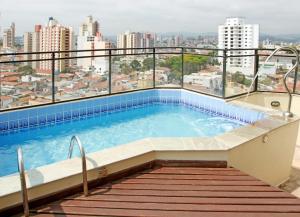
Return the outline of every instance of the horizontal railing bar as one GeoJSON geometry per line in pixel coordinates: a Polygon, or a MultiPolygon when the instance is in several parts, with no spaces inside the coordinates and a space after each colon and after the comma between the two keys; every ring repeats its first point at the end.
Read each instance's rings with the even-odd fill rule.
{"type": "Polygon", "coordinates": [[[74,50],[56,51],[52,51],[34,52],[29,52],[11,53],[5,53],[0,54],[0,58],[2,56],[9,56],[22,55],[39,54],[49,54],[56,53],[54,54],[67,53],[72,53],[87,52],[91,52],[106,51],[113,50],[111,51],[134,50],[150,50],[154,48],[110,48],[108,49],[96,49],[78,50],[74,50]]]}
{"type": "MultiPolygon", "coordinates": [[[[0,64],[9,64],[20,63],[35,62],[59,60],[66,60],[77,59],[92,58],[107,57],[111,56],[109,55],[94,55],[90,56],[80,56],[68,57],[56,58],[52,59],[52,58],[43,59],[25,60],[6,61],[4,61],[0,62],[0,64]]],[[[152,55],[154,54],[153,52],[151,53],[145,53],[127,54],[113,54],[111,55],[112,57],[115,56],[117,57],[122,56],[139,56],[148,55],[152,55]]],[[[183,53],[179,52],[177,53],[155,53],[156,54],[166,54],[164,55],[171,54],[176,54],[178,55],[183,53]]]]}
{"type": "MultiPolygon", "coordinates": [[[[43,54],[49,54],[53,53],[57,54],[64,53],[73,53],[88,52],[107,51],[111,50],[111,51],[138,50],[144,50],[163,49],[187,49],[202,50],[221,51],[225,51],[223,50],[230,51],[261,51],[272,51],[275,49],[257,48],[231,48],[227,49],[211,48],[205,48],[185,47],[149,47],[147,48],[119,48],[99,49],[95,49],[75,50],[55,51],[26,52],[14,53],[0,53],[0,57],[3,56],[11,56],[24,55],[43,54]]],[[[289,51],[287,50],[282,50],[285,51],[289,51]]]]}

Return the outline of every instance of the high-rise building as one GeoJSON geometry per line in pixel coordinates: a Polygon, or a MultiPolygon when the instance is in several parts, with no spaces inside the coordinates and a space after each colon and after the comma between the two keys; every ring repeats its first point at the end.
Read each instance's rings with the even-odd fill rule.
{"type": "Polygon", "coordinates": [[[6,49],[10,49],[15,47],[15,25],[13,22],[9,28],[4,30],[3,35],[3,48],[6,49]]]}
{"type": "MultiPolygon", "coordinates": [[[[129,49],[134,48],[144,48],[153,47],[154,45],[154,38],[155,38],[154,34],[148,33],[132,32],[128,31],[126,32],[118,35],[117,40],[117,48],[125,48],[129,49]]],[[[130,50],[119,50],[118,53],[121,54],[129,54],[136,53],[139,51],[137,50],[134,49],[130,50]]]]}
{"type": "MultiPolygon", "coordinates": [[[[225,24],[219,25],[218,32],[218,49],[250,49],[259,47],[259,24],[246,24],[244,18],[235,17],[233,18],[227,18],[225,24]]],[[[228,69],[233,68],[231,69],[238,68],[244,68],[243,72],[246,74],[254,72],[250,70],[254,65],[254,61],[253,57],[233,57],[228,59],[227,64],[228,69]]],[[[248,55],[253,54],[253,50],[242,50],[244,51],[238,50],[229,50],[227,55],[248,55]]]]}
{"type": "MultiPolygon", "coordinates": [[[[117,48],[123,48],[121,49],[126,48],[127,48],[127,35],[125,34],[119,34],[117,37],[117,48]]],[[[118,50],[118,53],[121,54],[126,54],[126,50],[118,50]]]]}
{"type": "MultiPolygon", "coordinates": [[[[23,51],[26,53],[31,53],[32,51],[32,43],[33,45],[32,33],[30,32],[25,32],[24,35],[23,40],[24,38],[24,47],[23,51]]],[[[32,60],[32,54],[25,54],[24,56],[24,60],[32,60]]],[[[26,63],[25,61],[26,66],[27,65],[30,65],[31,67],[32,63],[30,62],[26,63]]]]}
{"type": "MultiPolygon", "coordinates": [[[[33,32],[26,32],[24,35],[24,49],[23,49],[25,53],[39,52],[40,50],[40,37],[41,25],[36,25],[35,27],[35,31],[33,32]]],[[[24,60],[32,60],[34,61],[25,63],[26,65],[30,65],[33,69],[39,69],[39,61],[35,61],[33,60],[37,60],[40,58],[40,54],[26,54],[28,55],[24,55],[24,60]]]]}
{"type": "Polygon", "coordinates": [[[149,33],[144,33],[142,38],[142,42],[141,46],[144,48],[154,47],[155,45],[155,36],[156,38],[155,34],[149,33]]]}
{"type": "MultiPolygon", "coordinates": [[[[39,38],[40,36],[40,42],[39,46],[41,52],[58,51],[69,51],[73,49],[73,31],[71,27],[66,27],[61,25],[52,17],[50,17],[47,26],[42,27],[40,31],[39,38]]],[[[70,66],[70,60],[56,60],[55,63],[55,71],[58,72],[64,71],[68,67],[70,66]]],[[[52,61],[41,61],[40,64],[39,71],[45,73],[51,73],[52,69],[52,61]]],[[[72,54],[68,52],[62,52],[55,57],[63,58],[67,58],[72,56],[72,54]]],[[[53,54],[49,53],[50,54],[41,54],[40,57],[42,59],[51,59],[53,54]]]]}
{"type": "Polygon", "coordinates": [[[92,57],[98,55],[104,55],[109,53],[106,51],[99,51],[102,49],[107,49],[111,48],[111,43],[104,40],[102,35],[100,31],[100,26],[98,21],[94,21],[92,16],[88,16],[84,23],[82,23],[79,29],[79,34],[77,38],[77,50],[90,50],[92,51],[78,52],[76,56],[93,56],[88,58],[79,58],[77,61],[77,66],[82,67],[83,70],[88,71],[92,71],[103,75],[107,73],[109,69],[109,61],[108,57],[92,57]]]}
{"type": "MultiPolygon", "coordinates": [[[[40,52],[40,33],[42,26],[40,25],[35,25],[35,30],[32,34],[32,52],[40,52]]],[[[40,63],[39,61],[35,61],[30,65],[35,69],[39,69],[40,65],[40,63]]],[[[40,54],[32,54],[32,59],[34,60],[38,60],[40,58],[40,54]]]]}
{"type": "Polygon", "coordinates": [[[88,16],[85,21],[86,22],[82,23],[79,29],[79,36],[82,36],[87,35],[96,36],[97,33],[100,32],[100,27],[98,21],[94,21],[92,16],[88,16]]]}
{"type": "Polygon", "coordinates": [[[182,36],[178,35],[174,37],[175,47],[181,46],[182,42],[183,41],[182,36]]]}

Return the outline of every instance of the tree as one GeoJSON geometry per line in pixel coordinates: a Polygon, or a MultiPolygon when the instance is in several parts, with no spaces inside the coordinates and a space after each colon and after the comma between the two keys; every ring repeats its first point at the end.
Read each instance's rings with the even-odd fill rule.
{"type": "Polygon", "coordinates": [[[127,75],[131,73],[132,71],[131,67],[125,62],[124,62],[120,64],[121,73],[127,74],[127,75]]]}
{"type": "Polygon", "coordinates": [[[143,60],[143,70],[145,71],[149,70],[153,68],[153,64],[154,64],[153,58],[147,58],[143,60]]]}
{"type": "Polygon", "coordinates": [[[63,73],[71,73],[73,71],[69,68],[65,68],[60,72],[63,73]]]}
{"type": "Polygon", "coordinates": [[[142,67],[140,62],[138,60],[134,60],[130,63],[130,67],[135,71],[140,71],[142,67]]]}
{"type": "Polygon", "coordinates": [[[238,71],[233,74],[232,75],[232,81],[240,84],[244,84],[245,79],[245,75],[243,74],[241,74],[243,73],[238,71]]]}
{"type": "Polygon", "coordinates": [[[24,75],[30,75],[34,73],[35,72],[33,68],[29,65],[25,65],[27,66],[23,66],[19,67],[17,71],[24,75]]]}

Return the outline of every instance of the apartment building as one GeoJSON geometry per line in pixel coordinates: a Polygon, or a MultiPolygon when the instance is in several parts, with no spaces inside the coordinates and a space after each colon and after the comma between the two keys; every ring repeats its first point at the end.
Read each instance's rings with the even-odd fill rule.
{"type": "Polygon", "coordinates": [[[9,28],[4,30],[3,35],[3,48],[6,49],[11,49],[15,47],[15,25],[13,22],[9,28]]]}
{"type": "MultiPolygon", "coordinates": [[[[246,24],[245,19],[238,17],[234,17],[232,18],[227,18],[225,24],[219,25],[218,32],[218,49],[251,49],[259,47],[259,24],[246,24]]],[[[237,68],[241,68],[245,74],[252,73],[250,69],[253,69],[254,63],[254,57],[233,57],[228,59],[227,66],[228,70],[236,70],[237,68]]],[[[254,51],[246,50],[241,51],[233,50],[228,52],[228,56],[232,55],[236,56],[237,55],[252,55],[254,51]]],[[[220,51],[220,55],[224,55],[221,53],[220,51]]]]}
{"type": "MultiPolygon", "coordinates": [[[[128,31],[124,33],[118,35],[117,40],[117,48],[140,48],[144,48],[153,47],[154,45],[154,41],[155,35],[151,33],[147,33],[133,32],[128,31]]],[[[138,51],[133,49],[131,50],[119,50],[118,53],[121,54],[130,54],[137,53],[138,51]]]]}
{"type": "MultiPolygon", "coordinates": [[[[24,49],[23,49],[25,53],[39,52],[40,50],[40,31],[42,27],[41,25],[36,25],[35,27],[35,31],[33,32],[28,32],[24,33],[24,38],[23,36],[24,42],[24,49]]],[[[25,65],[29,65],[34,69],[39,69],[40,62],[38,61],[33,61],[40,58],[40,54],[28,54],[23,56],[24,60],[32,60],[32,62],[25,62],[25,65]]]]}
{"type": "MultiPolygon", "coordinates": [[[[39,49],[41,52],[58,51],[69,51],[73,49],[73,31],[71,27],[66,27],[59,24],[57,20],[52,17],[50,17],[47,25],[40,29],[39,40],[40,44],[39,45],[39,49]]],[[[64,71],[68,67],[70,66],[70,60],[56,60],[55,63],[55,71],[58,72],[64,71]]],[[[41,61],[39,68],[40,73],[46,74],[51,73],[52,69],[52,61],[41,61]]],[[[66,58],[72,55],[68,52],[64,52],[55,56],[61,58],[66,58]]],[[[52,55],[50,54],[41,54],[40,57],[42,59],[51,59],[52,55]]]]}
{"type": "Polygon", "coordinates": [[[88,58],[79,58],[77,61],[77,66],[82,68],[85,71],[92,71],[104,75],[109,69],[109,57],[92,57],[98,55],[104,55],[109,53],[106,51],[98,51],[104,49],[108,49],[112,47],[111,43],[109,41],[105,41],[102,34],[100,30],[100,26],[99,22],[94,20],[92,16],[88,16],[84,22],[81,25],[79,29],[79,34],[77,38],[77,50],[93,50],[88,52],[78,52],[76,56],[93,56],[88,58]]]}

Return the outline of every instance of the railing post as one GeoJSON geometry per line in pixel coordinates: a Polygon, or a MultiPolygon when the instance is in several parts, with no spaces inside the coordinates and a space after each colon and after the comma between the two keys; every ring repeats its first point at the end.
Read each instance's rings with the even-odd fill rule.
{"type": "Polygon", "coordinates": [[[226,73],[227,69],[227,51],[226,47],[223,51],[223,67],[222,82],[223,87],[222,88],[222,94],[223,98],[226,98],[226,77],[227,71],[226,73]]]}
{"type": "Polygon", "coordinates": [[[156,88],[156,50],[157,49],[153,48],[153,88],[156,88]]]}
{"type": "Polygon", "coordinates": [[[183,81],[184,83],[184,48],[183,47],[181,48],[182,52],[181,56],[182,66],[182,70],[181,83],[181,87],[182,89],[184,85],[183,81]]]}
{"type": "MultiPolygon", "coordinates": [[[[255,49],[255,54],[254,69],[254,76],[255,78],[259,70],[259,58],[258,51],[259,50],[255,49]]],[[[258,88],[258,76],[255,80],[254,91],[256,92],[258,88]]]]}
{"type": "Polygon", "coordinates": [[[55,52],[53,52],[51,53],[52,69],[52,103],[55,103],[55,52]]]}
{"type": "Polygon", "coordinates": [[[109,75],[107,76],[109,76],[108,81],[109,79],[109,94],[113,93],[112,92],[112,51],[113,50],[109,49],[109,73],[108,71],[109,75]]]}

